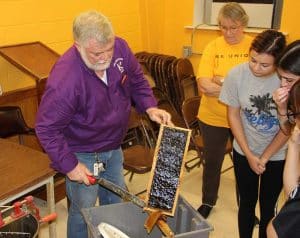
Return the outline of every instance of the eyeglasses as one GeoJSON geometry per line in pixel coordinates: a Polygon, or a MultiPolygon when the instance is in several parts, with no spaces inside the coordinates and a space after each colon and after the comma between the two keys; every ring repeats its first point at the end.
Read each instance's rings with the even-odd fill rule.
{"type": "Polygon", "coordinates": [[[241,25],[234,26],[228,27],[221,25],[219,25],[220,30],[225,32],[229,31],[233,33],[237,32],[241,26],[241,25]]]}
{"type": "Polygon", "coordinates": [[[296,124],[296,116],[299,115],[300,115],[300,112],[292,113],[294,112],[287,112],[286,116],[287,116],[289,123],[293,125],[296,124]]]}

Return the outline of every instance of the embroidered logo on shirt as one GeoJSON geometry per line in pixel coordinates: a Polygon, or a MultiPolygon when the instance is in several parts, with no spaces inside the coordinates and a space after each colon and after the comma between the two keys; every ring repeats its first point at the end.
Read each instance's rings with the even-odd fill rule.
{"type": "Polygon", "coordinates": [[[121,58],[117,58],[114,63],[114,65],[113,63],[114,67],[117,67],[121,74],[122,73],[124,72],[123,61],[125,59],[121,58]]]}

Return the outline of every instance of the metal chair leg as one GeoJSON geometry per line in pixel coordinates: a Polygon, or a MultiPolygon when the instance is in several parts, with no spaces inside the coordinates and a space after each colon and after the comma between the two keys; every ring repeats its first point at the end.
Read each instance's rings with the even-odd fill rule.
{"type": "MultiPolygon", "coordinates": [[[[221,175],[222,174],[228,171],[233,168],[233,165],[221,171],[221,175]]],[[[233,164],[233,160],[232,153],[226,153],[229,155],[232,162],[233,164]]]]}
{"type": "Polygon", "coordinates": [[[200,167],[203,163],[203,159],[202,157],[198,157],[198,156],[194,158],[189,160],[186,163],[185,161],[185,165],[184,165],[187,171],[190,172],[190,170],[191,170],[196,167],[200,167]],[[195,160],[199,160],[198,162],[194,162],[195,160]],[[190,165],[188,164],[192,163],[192,165],[190,165]]]}

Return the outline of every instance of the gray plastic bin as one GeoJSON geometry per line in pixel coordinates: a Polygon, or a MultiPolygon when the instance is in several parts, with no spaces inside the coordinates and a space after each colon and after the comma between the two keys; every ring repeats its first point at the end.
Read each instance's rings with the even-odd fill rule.
{"type": "MultiPolygon", "coordinates": [[[[102,222],[104,222],[114,226],[126,234],[131,238],[157,238],[162,237],[162,233],[156,225],[148,235],[144,227],[147,215],[141,208],[131,203],[128,202],[103,206],[82,209],[83,216],[88,226],[90,238],[98,238],[102,237],[97,227],[102,222]]],[[[209,232],[213,230],[212,226],[206,222],[206,221],[186,200],[179,196],[177,205],[174,217],[168,217],[167,220],[168,224],[174,233],[176,238],[209,238],[209,232]]]]}

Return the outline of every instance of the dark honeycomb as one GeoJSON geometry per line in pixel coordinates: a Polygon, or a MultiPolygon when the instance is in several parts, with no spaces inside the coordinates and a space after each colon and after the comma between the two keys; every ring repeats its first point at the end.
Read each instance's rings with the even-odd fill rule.
{"type": "Polygon", "coordinates": [[[150,193],[148,201],[148,205],[154,208],[165,210],[172,210],[175,198],[180,176],[181,166],[183,161],[184,153],[188,135],[188,131],[181,130],[174,128],[164,127],[161,141],[157,156],[157,160],[152,182],[150,193]]]}

